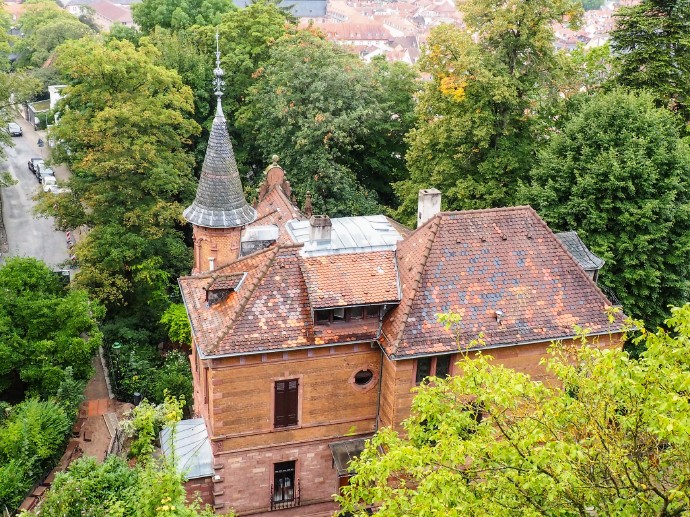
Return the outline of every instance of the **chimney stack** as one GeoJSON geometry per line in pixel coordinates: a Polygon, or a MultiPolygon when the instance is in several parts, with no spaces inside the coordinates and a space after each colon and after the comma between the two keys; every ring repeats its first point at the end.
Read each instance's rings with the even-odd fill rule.
{"type": "Polygon", "coordinates": [[[310,241],[331,241],[331,234],[332,224],[330,218],[326,215],[313,215],[310,219],[310,241]]]}
{"type": "Polygon", "coordinates": [[[418,198],[418,216],[417,227],[422,226],[427,221],[433,217],[441,211],[441,192],[434,188],[429,189],[423,189],[419,191],[418,198]]]}

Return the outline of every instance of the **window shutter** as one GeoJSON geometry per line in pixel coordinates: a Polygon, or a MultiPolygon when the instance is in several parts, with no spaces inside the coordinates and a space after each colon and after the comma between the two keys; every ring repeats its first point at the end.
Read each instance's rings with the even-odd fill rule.
{"type": "Polygon", "coordinates": [[[275,383],[275,400],[274,423],[274,427],[284,427],[287,425],[286,420],[286,399],[285,395],[286,391],[286,381],[279,381],[275,383]]]}
{"type": "Polygon", "coordinates": [[[286,425],[297,425],[298,421],[298,381],[295,379],[287,382],[286,401],[286,425]]]}
{"type": "Polygon", "coordinates": [[[298,382],[296,378],[291,380],[279,381],[275,382],[275,399],[274,422],[274,427],[284,427],[298,424],[298,382]]]}

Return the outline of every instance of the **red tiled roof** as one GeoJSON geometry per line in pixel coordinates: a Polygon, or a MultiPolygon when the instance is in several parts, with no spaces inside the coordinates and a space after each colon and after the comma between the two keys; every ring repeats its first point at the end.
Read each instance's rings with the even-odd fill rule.
{"type": "Polygon", "coordinates": [[[306,287],[311,305],[313,309],[335,307],[380,304],[387,302],[398,302],[400,298],[395,251],[380,251],[378,252],[342,254],[303,258],[300,265],[306,283],[306,287]]]}
{"type": "Polygon", "coordinates": [[[619,314],[611,326],[604,311],[609,302],[573,259],[546,225],[531,207],[510,208],[446,213],[440,213],[400,243],[398,250],[398,263],[403,294],[401,304],[389,313],[384,322],[382,343],[388,354],[397,358],[422,354],[449,352],[457,349],[456,335],[465,348],[483,332],[483,346],[497,346],[572,337],[575,325],[588,328],[592,334],[620,331],[623,316],[619,314]],[[463,317],[459,328],[448,330],[436,320],[440,313],[457,313],[463,317]],[[496,320],[496,310],[504,312],[501,323],[496,320]]]}
{"type": "Polygon", "coordinates": [[[285,194],[280,185],[275,185],[270,188],[266,194],[255,206],[258,215],[257,218],[250,226],[276,225],[279,229],[279,236],[278,243],[287,244],[292,242],[285,228],[285,223],[290,220],[295,219],[302,220],[306,217],[292,203],[285,194]]]}
{"type": "Polygon", "coordinates": [[[210,283],[206,289],[209,290],[225,290],[227,289],[236,290],[239,284],[244,277],[244,273],[234,273],[230,274],[216,277],[210,283]]]}
{"type": "Polygon", "coordinates": [[[305,259],[299,255],[300,245],[285,246],[277,245],[247,256],[212,273],[180,278],[179,282],[186,307],[189,314],[196,343],[205,356],[232,355],[276,351],[305,346],[315,346],[376,339],[379,321],[371,319],[344,324],[314,326],[307,290],[300,262],[305,259]],[[238,272],[248,273],[241,288],[213,306],[206,303],[205,289],[212,282],[224,282],[226,278],[234,279],[238,272]]]}

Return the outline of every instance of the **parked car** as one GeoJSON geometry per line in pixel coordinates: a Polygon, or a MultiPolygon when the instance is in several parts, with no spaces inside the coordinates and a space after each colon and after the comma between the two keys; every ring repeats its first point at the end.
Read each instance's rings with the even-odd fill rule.
{"type": "Polygon", "coordinates": [[[32,157],[28,162],[28,168],[35,176],[37,173],[37,169],[40,165],[44,164],[44,160],[41,158],[36,157],[32,157]]]}
{"type": "Polygon", "coordinates": [[[58,186],[56,178],[53,176],[45,176],[42,180],[43,192],[49,192],[55,194],[59,194],[71,191],[70,189],[58,186]]]}
{"type": "Polygon", "coordinates": [[[44,179],[47,177],[54,177],[54,172],[51,168],[46,166],[45,163],[43,163],[36,167],[36,175],[39,183],[43,183],[44,179]]]}
{"type": "Polygon", "coordinates": [[[7,126],[8,133],[12,136],[22,136],[23,132],[21,127],[18,123],[10,122],[12,123],[8,123],[8,128],[7,126]]]}

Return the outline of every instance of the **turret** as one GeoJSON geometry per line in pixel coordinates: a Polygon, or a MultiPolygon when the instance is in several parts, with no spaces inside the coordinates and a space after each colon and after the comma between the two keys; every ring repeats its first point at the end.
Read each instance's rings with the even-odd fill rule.
{"type": "Polygon", "coordinates": [[[193,225],[194,253],[194,261],[193,274],[208,271],[231,262],[239,257],[241,233],[243,228],[255,220],[257,216],[255,209],[250,206],[245,199],[237,165],[221,105],[224,72],[220,66],[220,54],[218,42],[218,34],[216,34],[217,49],[214,85],[217,98],[217,108],[211,129],[207,148],[195,200],[183,213],[184,218],[193,225]]]}

